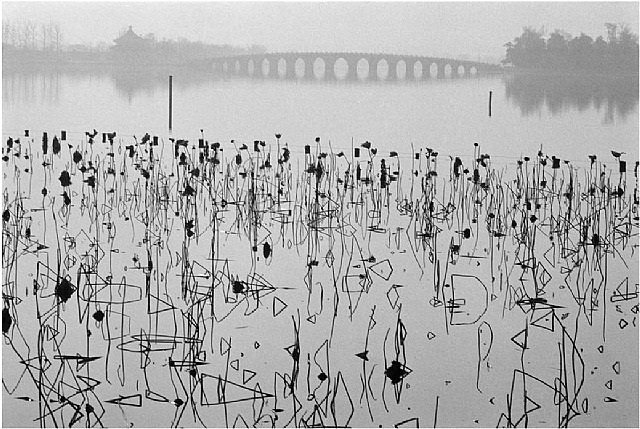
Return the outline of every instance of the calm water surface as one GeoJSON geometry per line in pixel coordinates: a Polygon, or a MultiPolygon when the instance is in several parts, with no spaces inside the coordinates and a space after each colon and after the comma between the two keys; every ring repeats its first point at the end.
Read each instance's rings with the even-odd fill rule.
{"type": "Polygon", "coordinates": [[[514,420],[529,409],[529,426],[554,427],[563,412],[554,383],[571,398],[576,426],[637,426],[637,244],[637,205],[631,201],[635,179],[628,168],[625,198],[609,198],[608,189],[580,199],[600,172],[589,167],[588,154],[597,154],[615,187],[619,176],[610,150],[624,151],[629,164],[638,158],[638,82],[516,76],[400,82],[326,82],[235,78],[174,72],[174,137],[197,140],[202,129],[207,140],[224,143],[223,163],[214,176],[190,147],[179,148],[186,161],[181,165],[167,136],[167,72],[97,72],[87,73],[4,73],[3,78],[3,140],[31,131],[18,150],[31,158],[11,156],[3,164],[3,193],[10,215],[3,223],[3,292],[15,321],[3,344],[3,421],[6,426],[38,426],[45,404],[54,409],[58,424],[72,422],[75,412],[59,398],[94,407],[95,413],[75,424],[114,426],[275,426],[311,424],[390,427],[412,419],[420,426],[464,427],[504,425],[510,396],[514,420]],[[540,147],[585,169],[546,170],[547,189],[539,191],[537,179],[526,174],[528,196],[537,203],[538,228],[509,177],[483,177],[491,188],[486,192],[470,181],[450,178],[448,155],[471,155],[476,141],[494,166],[514,173],[519,156],[537,154],[540,147]],[[320,150],[349,148],[369,139],[382,153],[369,165],[370,151],[355,161],[374,181],[343,188],[336,179],[354,176],[353,158],[328,156],[322,181],[304,170],[320,150]],[[268,150],[237,159],[231,145],[265,139],[275,155],[275,133],[281,133],[293,153],[286,169],[260,168],[268,150]],[[44,337],[41,348],[48,358],[27,368],[46,373],[43,402],[22,358],[36,359],[38,333],[33,286],[37,282],[44,337]],[[40,149],[41,131],[57,134],[66,129],[72,149],[45,155],[40,149]],[[90,144],[83,133],[92,130],[117,131],[123,142],[109,158],[107,144],[90,144]],[[122,147],[146,132],[164,137],[152,157],[144,144],[131,159],[122,147]],[[582,243],[576,212],[607,240],[606,251],[582,243]],[[399,151],[400,159],[386,158],[400,178],[385,190],[378,187],[380,158],[399,151]],[[429,147],[441,152],[435,182],[426,181],[436,162],[413,162],[412,151],[429,147]],[[64,305],[56,301],[56,275],[67,276],[78,288],[64,305]],[[555,311],[520,308],[525,291],[559,306],[555,311]],[[288,389],[297,337],[300,341],[296,404],[288,389]],[[410,370],[402,381],[392,385],[387,369],[395,358],[410,370]],[[187,369],[171,367],[169,359],[202,362],[194,377],[187,369]],[[78,353],[100,358],[86,365],[55,358],[78,353]],[[137,395],[144,407],[117,405],[106,401],[137,395]],[[564,197],[570,175],[580,182],[570,204],[564,197]],[[449,318],[437,295],[464,309],[449,318]],[[522,269],[532,254],[537,259],[539,278],[522,269]],[[244,280],[253,290],[244,296],[234,279],[244,280]],[[189,238],[185,220],[195,220],[195,237],[189,238]],[[203,341],[196,355],[185,337],[203,341]],[[285,190],[281,203],[273,202],[280,182],[285,190]],[[165,335],[159,342],[140,339],[144,334],[165,335]],[[246,171],[256,172],[258,195],[248,192],[256,186],[246,171]],[[62,187],[62,171],[70,172],[71,185],[62,187]],[[516,376],[521,367],[541,380],[516,376]],[[89,159],[98,171],[81,171],[89,159]],[[493,92],[492,117],[488,115],[489,91],[493,92]],[[519,332],[529,336],[525,354],[519,332]],[[276,397],[256,399],[258,389],[276,397]],[[71,156],[76,149],[84,158],[78,164],[71,156]],[[92,380],[101,384],[76,393],[92,380]],[[313,144],[310,156],[302,152],[305,144],[313,144]],[[66,207],[61,194],[67,191],[71,202],[66,207]],[[193,302],[211,292],[211,301],[193,302]],[[240,401],[223,407],[216,400],[240,401]],[[145,284],[153,297],[151,313],[145,284]],[[143,355],[145,343],[156,349],[143,355]],[[368,350],[367,361],[356,356],[368,350]],[[215,382],[220,374],[229,384],[215,382]],[[185,195],[188,184],[196,195],[185,195]],[[308,198],[320,191],[323,199],[308,198]],[[267,243],[273,255],[264,256],[267,243]]]}
{"type": "Polygon", "coordinates": [[[15,133],[24,129],[74,132],[115,130],[122,134],[168,134],[168,73],[174,74],[174,101],[173,135],[182,138],[198,138],[200,129],[211,142],[274,140],[273,133],[281,133],[285,142],[300,146],[310,143],[318,136],[340,149],[369,140],[379,147],[411,153],[411,145],[432,147],[449,154],[470,154],[472,142],[479,142],[483,152],[498,156],[518,157],[543,147],[552,154],[571,160],[583,160],[585,152],[606,156],[610,148],[638,157],[638,79],[604,80],[568,77],[495,76],[396,82],[370,80],[354,82],[244,78],[189,73],[185,71],[123,71],[81,73],[6,73],[3,77],[3,133],[15,133]],[[490,90],[493,94],[491,118],[488,114],[490,90]]]}

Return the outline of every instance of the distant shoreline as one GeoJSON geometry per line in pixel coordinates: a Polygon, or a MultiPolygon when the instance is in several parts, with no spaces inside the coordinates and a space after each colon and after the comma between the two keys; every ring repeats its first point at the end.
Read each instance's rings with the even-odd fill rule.
{"type": "Polygon", "coordinates": [[[154,53],[147,55],[124,55],[111,52],[63,52],[59,53],[34,51],[18,51],[4,50],[2,54],[2,68],[8,70],[25,67],[52,67],[58,69],[64,69],[82,67],[99,67],[134,68],[151,66],[160,67],[164,66],[179,67],[189,67],[194,58],[186,55],[164,56],[154,53]]]}
{"type": "Polygon", "coordinates": [[[3,70],[9,71],[26,67],[49,68],[54,68],[59,70],[83,68],[98,67],[123,68],[135,68],[152,66],[159,67],[167,66],[176,67],[189,67],[188,61],[178,60],[154,61],[148,61],[138,60],[134,61],[122,59],[106,58],[84,59],[66,59],[62,58],[54,59],[9,59],[3,56],[2,63],[3,70]]]}
{"type": "Polygon", "coordinates": [[[610,73],[598,71],[583,71],[567,69],[555,70],[550,69],[514,68],[505,68],[503,72],[505,75],[520,76],[541,76],[565,78],[567,77],[590,78],[612,79],[625,78],[638,78],[639,74],[638,72],[632,73],[626,73],[612,72],[610,73]]]}
{"type": "MultiPolygon", "coordinates": [[[[53,69],[62,71],[69,70],[80,71],[97,67],[119,70],[126,69],[138,69],[142,67],[177,68],[193,68],[194,58],[160,58],[153,56],[144,58],[136,57],[119,57],[110,52],[66,52],[59,54],[51,53],[43,54],[39,52],[19,52],[3,51],[2,60],[2,67],[4,71],[15,71],[27,67],[41,69],[53,69]]],[[[538,68],[525,68],[510,67],[502,69],[502,74],[506,76],[540,76],[564,78],[569,77],[607,79],[637,78],[640,74],[636,71],[635,73],[629,73],[594,71],[583,71],[567,69],[558,70],[538,68]]]]}

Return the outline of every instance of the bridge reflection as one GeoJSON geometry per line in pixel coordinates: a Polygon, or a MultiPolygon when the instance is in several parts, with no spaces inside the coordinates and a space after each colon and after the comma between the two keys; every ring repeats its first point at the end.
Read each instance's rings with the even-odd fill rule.
{"type": "Polygon", "coordinates": [[[223,58],[217,58],[192,64],[197,67],[211,72],[257,78],[310,80],[345,80],[349,81],[368,80],[417,81],[429,79],[457,78],[500,73],[503,71],[499,66],[478,62],[416,56],[354,53],[271,53],[258,55],[247,55],[223,58]]]}

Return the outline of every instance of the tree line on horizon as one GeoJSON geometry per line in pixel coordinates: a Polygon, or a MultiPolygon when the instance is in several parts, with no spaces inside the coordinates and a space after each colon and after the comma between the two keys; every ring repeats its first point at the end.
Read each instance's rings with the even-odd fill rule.
{"type": "Polygon", "coordinates": [[[632,32],[626,24],[606,23],[607,39],[599,35],[595,40],[584,32],[577,37],[573,37],[567,32],[557,29],[546,38],[544,29],[538,30],[532,27],[524,27],[522,34],[504,45],[506,49],[506,54],[502,64],[520,69],[597,72],[602,73],[638,73],[638,35],[632,32]]]}
{"type": "Polygon", "coordinates": [[[62,30],[60,24],[56,22],[40,23],[29,20],[21,22],[17,21],[13,22],[7,20],[3,20],[2,25],[2,41],[3,49],[17,49],[39,51],[51,51],[58,52],[62,49],[63,37],[62,30]]]}
{"type": "MultiPolygon", "coordinates": [[[[2,46],[4,51],[12,51],[18,54],[36,55],[44,53],[53,55],[65,52],[109,52],[114,45],[103,41],[91,46],[77,44],[73,45],[65,44],[61,25],[57,22],[41,23],[29,20],[21,21],[2,20],[2,46]]],[[[144,42],[147,50],[160,56],[175,56],[179,55],[185,57],[210,56],[219,56],[225,54],[250,52],[254,53],[267,51],[263,45],[253,45],[246,47],[233,46],[228,44],[215,44],[198,41],[191,41],[180,36],[176,40],[164,38],[159,39],[152,33],[140,36],[144,42]]],[[[127,27],[121,29],[118,35],[121,36],[127,31],[127,27]]]]}

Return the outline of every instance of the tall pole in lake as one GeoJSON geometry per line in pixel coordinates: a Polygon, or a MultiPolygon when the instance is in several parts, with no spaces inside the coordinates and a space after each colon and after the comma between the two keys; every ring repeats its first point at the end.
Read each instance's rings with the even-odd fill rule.
{"type": "Polygon", "coordinates": [[[173,76],[171,74],[169,77],[169,131],[173,130],[172,129],[172,80],[173,76]]]}

